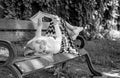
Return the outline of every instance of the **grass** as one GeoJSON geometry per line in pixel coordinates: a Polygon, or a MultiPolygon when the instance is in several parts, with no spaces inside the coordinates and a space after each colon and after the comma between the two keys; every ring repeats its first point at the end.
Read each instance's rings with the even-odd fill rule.
{"type": "Polygon", "coordinates": [[[119,45],[120,47],[120,42],[107,40],[97,40],[93,41],[87,42],[85,49],[86,47],[86,49],[89,53],[91,57],[93,63],[96,64],[101,65],[106,67],[119,68],[120,68],[119,65],[120,60],[119,62],[120,58],[120,50],[119,45]]]}
{"type": "MultiPolygon", "coordinates": [[[[95,40],[91,41],[87,41],[85,47],[85,48],[88,52],[91,58],[93,64],[96,70],[100,71],[101,72],[106,71],[110,71],[112,69],[120,69],[120,50],[119,45],[120,47],[120,42],[118,41],[102,40],[95,40]]],[[[82,76],[91,75],[91,73],[88,68],[86,63],[84,62],[84,58],[82,57],[80,57],[74,60],[70,60],[72,61],[67,62],[65,67],[63,73],[68,74],[69,77],[67,78],[80,78],[82,76]]],[[[52,72],[51,74],[51,70],[54,70],[52,69],[54,68],[43,71],[38,71],[34,73],[28,75],[23,78],[57,78],[57,76],[54,76],[52,72]]],[[[22,49],[20,49],[24,47],[20,47],[19,46],[19,50],[21,50],[21,52],[17,53],[20,55],[22,55],[22,51],[22,49]]],[[[20,46],[21,46],[20,44],[16,44],[20,46]]],[[[60,65],[56,66],[59,67],[60,67],[60,65]]],[[[23,45],[25,44],[21,44],[23,45]]],[[[3,76],[2,78],[4,78],[3,76]]]]}

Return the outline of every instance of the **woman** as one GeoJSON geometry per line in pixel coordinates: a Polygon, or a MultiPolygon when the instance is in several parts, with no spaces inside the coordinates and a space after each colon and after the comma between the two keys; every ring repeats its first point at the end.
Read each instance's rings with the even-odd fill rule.
{"type": "Polygon", "coordinates": [[[43,27],[42,20],[42,16],[39,20],[38,18],[39,23],[38,21],[38,26],[35,37],[29,41],[28,42],[25,48],[26,50],[24,54],[25,56],[30,53],[34,51],[34,54],[37,55],[42,55],[40,56],[51,61],[53,61],[53,57],[52,59],[53,54],[55,54],[59,52],[61,48],[62,34],[60,29],[60,25],[58,24],[60,24],[60,20],[58,16],[52,16],[54,17],[50,17],[52,18],[52,22],[54,22],[55,31],[56,33],[56,37],[55,38],[48,36],[50,37],[46,36],[42,36],[41,33],[42,25],[43,27]],[[27,48],[31,49],[32,50],[27,50],[27,48]]]}

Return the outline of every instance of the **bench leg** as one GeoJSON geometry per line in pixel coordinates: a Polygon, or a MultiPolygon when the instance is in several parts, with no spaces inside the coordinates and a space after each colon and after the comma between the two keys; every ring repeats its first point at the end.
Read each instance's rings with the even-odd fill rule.
{"type": "Polygon", "coordinates": [[[0,40],[0,66],[5,66],[10,64],[10,62],[11,64],[14,59],[16,55],[16,53],[14,51],[13,47],[9,42],[0,40]]]}
{"type": "Polygon", "coordinates": [[[15,70],[13,66],[0,66],[0,78],[22,78],[21,74],[20,74],[15,70]]]}
{"type": "Polygon", "coordinates": [[[83,55],[85,56],[88,67],[91,72],[94,76],[101,76],[103,75],[99,72],[95,70],[93,66],[90,58],[88,54],[83,55]]]}

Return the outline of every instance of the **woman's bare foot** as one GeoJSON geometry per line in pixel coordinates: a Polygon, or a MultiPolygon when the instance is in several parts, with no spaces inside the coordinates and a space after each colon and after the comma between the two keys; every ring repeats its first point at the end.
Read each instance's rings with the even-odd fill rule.
{"type": "Polygon", "coordinates": [[[73,30],[74,34],[72,37],[73,40],[75,40],[79,34],[83,29],[83,27],[77,27],[73,30]]]}

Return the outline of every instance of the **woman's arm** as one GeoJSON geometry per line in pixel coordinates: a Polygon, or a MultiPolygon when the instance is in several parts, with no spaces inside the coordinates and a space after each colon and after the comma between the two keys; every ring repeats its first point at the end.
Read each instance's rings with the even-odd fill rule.
{"type": "Polygon", "coordinates": [[[42,27],[43,26],[42,23],[42,19],[38,19],[38,25],[37,23],[38,27],[37,25],[37,30],[35,34],[35,37],[31,39],[31,40],[27,42],[26,47],[34,41],[41,37],[41,33],[42,27]]]}
{"type": "Polygon", "coordinates": [[[40,19],[42,18],[38,19],[38,25],[37,23],[38,27],[37,25],[37,30],[35,34],[35,37],[39,38],[40,36],[41,38],[41,32],[42,34],[41,30],[42,32],[43,22],[42,24],[42,19],[40,19]]]}

